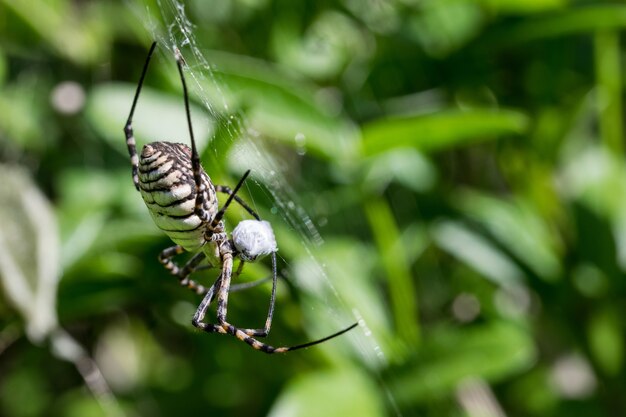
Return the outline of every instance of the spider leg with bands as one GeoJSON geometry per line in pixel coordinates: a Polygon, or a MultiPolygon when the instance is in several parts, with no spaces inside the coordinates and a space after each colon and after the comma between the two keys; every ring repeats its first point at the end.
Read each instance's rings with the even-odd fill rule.
{"type": "MultiPolygon", "coordinates": [[[[211,263],[198,266],[206,257],[203,252],[199,252],[193,257],[181,268],[172,260],[174,256],[184,253],[184,250],[179,244],[165,249],[161,252],[158,258],[160,262],[170,273],[178,278],[181,285],[188,288],[199,295],[204,295],[208,290],[206,287],[188,278],[190,274],[203,270],[216,268],[211,263]]],[[[255,281],[231,285],[230,292],[236,292],[255,287],[264,283],[272,279],[272,276],[256,280],[255,281]]],[[[239,266],[233,277],[238,277],[241,273],[245,262],[241,260],[239,266]]]]}
{"type": "MultiPolygon", "coordinates": [[[[241,340],[246,341],[252,346],[263,351],[263,346],[267,347],[268,353],[274,353],[275,349],[251,338],[251,336],[262,337],[266,337],[270,329],[241,329],[237,328],[226,321],[228,298],[232,273],[232,265],[233,261],[231,253],[225,253],[223,259],[223,268],[222,273],[218,279],[208,291],[193,317],[192,324],[196,327],[204,331],[211,333],[217,332],[233,334],[241,340]],[[217,312],[218,324],[208,323],[203,322],[208,308],[215,296],[215,290],[217,286],[217,312]]],[[[271,316],[269,320],[271,323],[271,316]]]]}
{"type": "Polygon", "coordinates": [[[224,193],[230,196],[232,195],[235,200],[251,215],[257,220],[261,220],[260,219],[259,215],[251,208],[249,206],[243,199],[234,194],[234,192],[230,187],[222,185],[216,185],[215,187],[216,191],[224,193]]]}
{"type": "Polygon", "coordinates": [[[203,294],[207,291],[203,285],[199,284],[195,281],[188,278],[190,274],[197,270],[197,266],[207,257],[203,252],[199,252],[190,259],[183,267],[180,267],[171,259],[175,256],[185,252],[181,245],[175,245],[162,251],[159,256],[159,260],[170,273],[178,278],[181,285],[190,289],[198,294],[203,294]]]}
{"type": "MultiPolygon", "coordinates": [[[[192,320],[192,324],[196,327],[208,333],[227,333],[233,335],[253,348],[269,354],[286,352],[306,348],[324,342],[340,335],[356,327],[358,323],[353,324],[344,329],[323,338],[299,345],[284,347],[275,347],[259,341],[254,337],[262,337],[266,336],[268,331],[255,329],[240,329],[226,321],[229,288],[232,271],[232,253],[225,253],[223,260],[223,269],[220,277],[207,293],[198,308],[192,320]],[[217,312],[218,324],[206,323],[202,322],[206,314],[208,308],[215,295],[215,286],[219,287],[217,296],[218,300],[217,312]]],[[[271,322],[271,317],[268,317],[268,322],[271,322]]]]}
{"type": "MultiPolygon", "coordinates": [[[[217,318],[220,325],[226,325],[231,326],[226,321],[226,313],[227,309],[228,293],[232,276],[232,265],[233,261],[232,248],[228,247],[224,249],[226,245],[219,245],[222,262],[222,276],[220,288],[218,294],[217,318]]],[[[264,328],[262,329],[247,329],[239,330],[234,335],[241,333],[249,337],[251,336],[266,337],[270,330],[274,312],[277,280],[276,255],[272,252],[272,286],[269,309],[264,328]]],[[[200,190],[199,185],[199,158],[195,144],[189,109],[189,105],[188,94],[182,66],[181,60],[177,58],[177,65],[183,89],[185,108],[187,112],[187,116],[192,147],[192,163],[197,190],[200,190]]],[[[223,206],[217,213],[213,219],[211,226],[215,227],[219,224],[227,208],[236,197],[237,193],[242,186],[250,172],[250,169],[243,174],[233,191],[228,190],[229,197],[223,206]]],[[[199,217],[198,208],[202,204],[197,202],[199,194],[197,194],[195,207],[196,213],[199,217]]],[[[242,200],[241,204],[245,207],[247,206],[242,200]]],[[[207,304],[202,316],[206,313],[207,304]]],[[[254,347],[254,343],[249,344],[254,347]]]]}
{"type": "Polygon", "coordinates": [[[140,190],[138,174],[139,159],[137,154],[136,145],[132,125],[132,120],[140,92],[148,67],[151,57],[152,56],[156,46],[156,42],[153,42],[150,49],[142,71],[136,92],[132,104],[130,113],[124,128],[126,138],[126,142],[131,161],[133,182],[137,190],[140,190]]]}

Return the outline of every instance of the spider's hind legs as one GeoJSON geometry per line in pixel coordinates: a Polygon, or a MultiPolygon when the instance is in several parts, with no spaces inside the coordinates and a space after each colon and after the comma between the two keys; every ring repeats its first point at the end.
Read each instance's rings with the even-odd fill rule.
{"type": "Polygon", "coordinates": [[[179,245],[173,246],[163,250],[158,257],[159,262],[173,275],[178,278],[180,285],[188,288],[198,294],[202,295],[207,292],[207,288],[188,277],[198,269],[198,265],[205,259],[206,255],[202,252],[198,252],[181,267],[176,264],[173,260],[174,256],[184,253],[186,251],[179,245]]]}

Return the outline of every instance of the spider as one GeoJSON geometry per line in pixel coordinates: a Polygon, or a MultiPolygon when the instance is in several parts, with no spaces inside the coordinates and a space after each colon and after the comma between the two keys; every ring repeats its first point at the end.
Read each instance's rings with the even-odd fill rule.
{"type": "Polygon", "coordinates": [[[166,233],[175,244],[161,252],[159,260],[169,272],[179,279],[180,284],[204,296],[192,319],[192,325],[206,332],[230,334],[254,348],[269,354],[297,350],[318,344],[338,336],[354,328],[358,322],[324,338],[289,347],[274,347],[258,340],[270,333],[274,310],[277,281],[276,257],[277,247],[273,231],[269,222],[261,220],[257,213],[237,195],[250,171],[243,175],[233,190],[227,186],[214,185],[201,165],[194,138],[191,121],[188,93],[183,70],[184,60],[179,51],[175,51],[177,66],[182,86],[191,147],[181,143],[157,142],[146,144],[138,156],[132,125],[132,119],[151,58],[156,46],[156,41],[151,46],[144,65],[124,130],[132,168],[132,177],[135,187],[140,193],[157,227],[166,233]],[[268,313],[263,328],[253,329],[236,327],[227,321],[227,307],[229,292],[251,287],[258,282],[231,286],[234,260],[239,259],[239,265],[233,276],[238,276],[246,262],[252,262],[268,255],[272,256],[272,287],[268,313]],[[229,238],[222,220],[225,212],[234,199],[255,219],[241,221],[235,228],[229,238]],[[222,270],[213,284],[208,289],[188,277],[194,272],[211,267],[216,263],[222,270]],[[204,321],[209,305],[217,297],[217,323],[208,323],[204,321]],[[175,256],[187,251],[196,253],[181,267],[172,260],[175,256]],[[218,208],[217,192],[227,194],[228,198],[222,207],[218,208]],[[206,259],[210,260],[208,265],[199,266],[206,259]]]}

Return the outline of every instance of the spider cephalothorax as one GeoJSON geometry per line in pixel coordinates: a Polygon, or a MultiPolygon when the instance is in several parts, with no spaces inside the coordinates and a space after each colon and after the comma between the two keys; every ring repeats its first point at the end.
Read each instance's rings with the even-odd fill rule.
{"type": "Polygon", "coordinates": [[[132,126],[132,119],[151,57],[157,45],[153,43],[148,54],[124,130],[132,167],[132,176],[135,187],[140,193],[156,225],[169,236],[176,245],[162,251],[159,257],[160,262],[187,287],[204,296],[192,320],[194,326],[207,332],[229,333],[258,350],[268,353],[280,353],[312,346],[337,336],[355,327],[356,323],[340,331],[321,339],[295,346],[277,348],[261,342],[255,338],[267,336],[270,330],[274,309],[277,279],[276,260],[277,247],[272,228],[269,222],[261,220],[254,210],[236,195],[250,171],[246,172],[232,191],[228,186],[213,185],[208,175],[201,166],[192,130],[187,89],[183,71],[183,58],[176,50],[176,61],[183,89],[185,107],[191,143],[191,148],[181,143],[153,142],[144,146],[138,156],[132,126]],[[245,262],[252,262],[269,254],[272,260],[272,288],[268,314],[263,329],[245,329],[236,327],[226,321],[228,296],[229,292],[249,287],[249,284],[231,285],[232,278],[240,273],[245,262]],[[241,221],[233,230],[231,239],[225,229],[222,217],[233,200],[237,201],[254,219],[241,221]],[[210,267],[216,262],[221,271],[215,282],[208,288],[190,279],[190,274],[207,266],[199,264],[208,258],[210,267]],[[204,322],[208,306],[217,296],[217,323],[213,324],[204,322]],[[173,257],[186,251],[198,252],[181,268],[173,261],[173,257]],[[220,210],[216,192],[226,193],[229,197],[220,210]],[[233,273],[234,259],[239,259],[238,269],[233,273]]]}

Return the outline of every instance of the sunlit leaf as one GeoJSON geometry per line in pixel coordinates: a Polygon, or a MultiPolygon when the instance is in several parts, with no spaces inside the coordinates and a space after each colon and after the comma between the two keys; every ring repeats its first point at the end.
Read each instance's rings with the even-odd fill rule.
{"type": "Polygon", "coordinates": [[[287,21],[283,24],[274,25],[273,41],[275,53],[280,63],[312,78],[322,80],[338,76],[353,60],[362,60],[373,52],[368,42],[374,42],[367,37],[367,33],[359,30],[358,26],[347,16],[334,11],[320,14],[317,18],[307,29],[303,37],[300,29],[292,24],[296,22],[287,21]]]}
{"type": "Polygon", "coordinates": [[[396,400],[404,405],[415,404],[452,395],[457,384],[469,377],[476,377],[495,382],[528,368],[534,362],[536,351],[532,339],[528,333],[516,325],[503,322],[495,322],[463,329],[441,328],[425,337],[423,346],[418,355],[418,363],[405,370],[399,375],[393,377],[391,388],[396,400]]]}
{"type": "Polygon", "coordinates": [[[600,147],[591,146],[570,155],[565,159],[560,173],[559,184],[561,193],[565,196],[579,201],[602,217],[614,219],[624,214],[626,207],[626,167],[622,159],[615,156],[600,147]]]}
{"type": "Polygon", "coordinates": [[[605,4],[603,5],[571,8],[545,15],[519,21],[515,24],[511,24],[493,34],[491,39],[495,44],[504,45],[519,42],[526,42],[535,40],[593,32],[606,29],[623,29],[626,25],[626,7],[618,4],[605,4]]]}
{"type": "Polygon", "coordinates": [[[17,83],[13,83],[3,86],[0,96],[0,132],[9,140],[24,149],[40,151],[52,148],[56,138],[54,129],[47,118],[47,110],[46,103],[40,99],[48,90],[47,80],[42,77],[38,79],[28,76],[24,76],[17,83]],[[41,129],[46,131],[45,135],[41,135],[41,129]]]}
{"type": "MultiPolygon", "coordinates": [[[[304,308],[303,312],[308,319],[309,327],[320,328],[316,332],[315,337],[331,330],[330,322],[337,330],[342,326],[346,326],[358,319],[363,319],[369,335],[363,339],[363,328],[356,328],[341,338],[379,347],[382,355],[393,356],[393,352],[399,347],[390,330],[390,318],[381,295],[371,286],[373,264],[367,260],[372,259],[372,252],[357,242],[348,240],[333,240],[316,249],[313,259],[310,254],[303,254],[294,266],[293,275],[289,278],[304,292],[313,295],[307,303],[312,308],[304,308]],[[317,262],[323,262],[322,269],[317,262]],[[346,309],[346,304],[352,307],[346,309]]],[[[385,359],[368,357],[364,358],[370,367],[377,369],[385,365],[385,359]]]]}
{"type": "Polygon", "coordinates": [[[459,0],[428,0],[422,2],[420,13],[416,13],[409,16],[411,24],[412,34],[428,54],[439,57],[447,55],[461,47],[478,34],[486,19],[486,15],[479,5],[474,2],[459,0]]]}
{"type": "Polygon", "coordinates": [[[392,302],[394,318],[399,335],[407,345],[413,345],[418,343],[420,338],[420,323],[415,319],[415,315],[418,310],[418,306],[416,294],[417,291],[413,280],[404,247],[400,245],[401,241],[399,229],[389,204],[383,199],[373,196],[364,203],[364,210],[368,220],[369,227],[374,237],[384,271],[387,277],[390,296],[392,302]]]}
{"type": "Polygon", "coordinates": [[[45,410],[49,407],[52,400],[50,392],[50,388],[44,378],[44,370],[36,367],[17,367],[3,372],[3,377],[0,383],[0,395],[3,399],[3,411],[12,416],[19,417],[27,417],[43,415],[45,410]]]}
{"type": "Polygon", "coordinates": [[[502,136],[523,134],[527,129],[529,120],[522,112],[510,110],[475,110],[461,111],[452,110],[434,114],[409,117],[401,117],[378,119],[363,126],[363,152],[367,155],[375,154],[392,148],[405,147],[414,147],[419,150],[426,151],[444,150],[483,141],[496,139],[502,136]]]}
{"type": "MultiPolygon", "coordinates": [[[[182,94],[178,97],[165,94],[144,86],[140,95],[133,119],[133,127],[139,153],[143,144],[156,141],[166,141],[190,144],[189,133],[182,94]]],[[[117,83],[105,83],[95,87],[89,92],[86,113],[88,119],[102,137],[106,138],[113,147],[128,157],[123,129],[129,114],[137,85],[117,83]]],[[[212,127],[207,114],[191,103],[191,115],[195,138],[199,152],[203,150],[212,134],[212,127]]]]}
{"type": "Polygon", "coordinates": [[[58,53],[77,63],[90,63],[102,58],[105,50],[103,41],[108,37],[107,25],[94,14],[84,13],[86,8],[74,8],[72,2],[62,0],[51,2],[24,2],[17,0],[3,0],[7,8],[13,12],[12,18],[16,17],[22,20],[35,33],[39,36],[39,41],[48,45],[58,53]]]}
{"type": "Polygon", "coordinates": [[[508,256],[479,234],[456,222],[447,221],[435,224],[432,229],[432,234],[436,244],[485,277],[500,286],[509,286],[520,282],[524,277],[524,273],[508,256]]]}
{"type": "Polygon", "coordinates": [[[96,417],[107,417],[107,413],[96,400],[83,390],[71,392],[67,394],[60,408],[63,415],[69,417],[81,417],[85,416],[96,417]]]}
{"type": "Polygon", "coordinates": [[[610,375],[617,375],[622,368],[624,360],[624,345],[621,315],[616,311],[606,308],[594,313],[590,321],[587,330],[589,337],[590,345],[593,356],[596,362],[601,366],[603,371],[610,375]]]}
{"type": "Polygon", "coordinates": [[[568,4],[568,0],[480,0],[481,3],[487,7],[491,8],[493,12],[501,14],[527,14],[544,12],[552,10],[564,8],[568,4]]]}
{"type": "Polygon", "coordinates": [[[59,206],[59,217],[63,242],[63,267],[70,268],[85,256],[109,254],[112,258],[117,255],[108,251],[115,251],[117,247],[125,242],[145,241],[163,235],[153,223],[139,194],[133,186],[130,169],[117,173],[98,171],[67,170],[58,177],[58,185],[61,192],[59,206]],[[114,211],[118,216],[113,216],[114,211]]]}
{"type": "Polygon", "coordinates": [[[381,395],[381,390],[359,370],[341,369],[313,372],[295,379],[288,384],[273,406],[268,415],[272,417],[285,417],[289,416],[310,417],[357,416],[368,417],[381,416],[385,415],[381,395]]]}
{"type": "Polygon", "coordinates": [[[455,194],[454,198],[461,209],[469,216],[482,224],[510,251],[532,268],[538,276],[549,281],[557,279],[561,273],[557,242],[553,241],[553,232],[534,209],[526,201],[507,201],[506,199],[493,197],[467,190],[461,193],[455,194]]]}
{"type": "Polygon", "coordinates": [[[377,194],[383,191],[392,182],[397,182],[416,192],[424,192],[434,185],[437,176],[437,172],[433,164],[424,156],[413,148],[400,148],[392,148],[387,152],[378,154],[365,160],[365,173],[362,182],[364,188],[377,194]]]}
{"type": "Polygon", "coordinates": [[[626,209],[626,166],[621,158],[611,154],[603,148],[592,146],[580,150],[566,157],[559,174],[559,190],[563,196],[580,203],[601,219],[610,223],[617,250],[618,264],[626,270],[626,209]]]}
{"type": "Polygon", "coordinates": [[[7,301],[17,309],[25,320],[27,334],[33,341],[40,341],[58,325],[55,305],[57,286],[60,275],[60,245],[55,214],[48,200],[20,166],[0,165],[0,202],[0,219],[0,278],[7,301]]]}
{"type": "Polygon", "coordinates": [[[303,153],[309,152],[328,159],[342,159],[355,153],[356,130],[352,123],[341,117],[339,102],[331,96],[325,97],[322,91],[284,71],[265,62],[247,57],[215,51],[208,53],[216,73],[202,83],[204,97],[210,99],[214,107],[218,109],[227,108],[226,113],[245,109],[249,128],[263,135],[277,139],[303,153]],[[214,78],[218,80],[220,84],[215,84],[214,78]]]}
{"type": "Polygon", "coordinates": [[[7,60],[3,52],[1,50],[0,53],[0,86],[2,86],[5,82],[6,77],[7,73],[7,60]]]}

